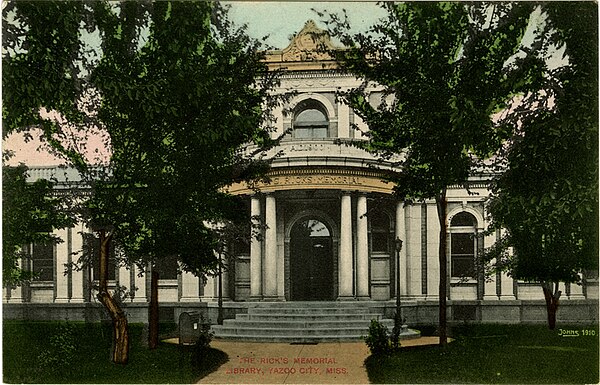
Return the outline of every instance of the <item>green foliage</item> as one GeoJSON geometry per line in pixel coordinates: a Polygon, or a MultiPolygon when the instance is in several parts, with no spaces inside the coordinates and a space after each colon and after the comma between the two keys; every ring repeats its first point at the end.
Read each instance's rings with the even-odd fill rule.
{"type": "Polygon", "coordinates": [[[373,355],[382,355],[391,353],[399,348],[399,342],[397,337],[390,334],[386,326],[382,323],[375,319],[373,319],[370,324],[368,336],[365,337],[365,342],[373,355]]]}
{"type": "Polygon", "coordinates": [[[97,185],[97,192],[89,206],[96,222],[113,224],[115,236],[130,259],[140,264],[173,254],[182,262],[185,270],[200,274],[215,270],[217,261],[213,252],[218,246],[218,238],[209,224],[230,218],[250,222],[240,201],[225,192],[224,188],[233,181],[253,179],[267,168],[243,155],[242,146],[268,138],[268,134],[262,127],[268,114],[261,109],[273,80],[268,74],[254,43],[240,30],[233,29],[227,19],[226,10],[216,3],[204,2],[158,2],[149,7],[140,3],[127,5],[119,15],[107,4],[96,4],[95,14],[105,45],[103,58],[92,73],[92,81],[103,96],[99,116],[111,138],[112,148],[112,178],[97,185]],[[140,38],[135,26],[135,19],[147,17],[148,39],[139,49],[133,49],[140,38]],[[262,77],[265,82],[257,84],[257,79],[262,77]]]}
{"type": "Polygon", "coordinates": [[[106,1],[83,3],[49,2],[10,2],[3,10],[4,43],[7,48],[3,53],[3,102],[4,135],[18,131],[30,136],[32,127],[41,127],[43,138],[81,172],[93,192],[91,199],[80,197],[92,228],[112,228],[114,238],[132,260],[142,266],[166,255],[176,255],[186,270],[199,274],[215,270],[217,262],[213,253],[218,238],[206,224],[223,220],[249,221],[238,200],[225,193],[225,187],[233,182],[253,179],[267,171],[268,163],[260,160],[262,151],[274,145],[269,133],[270,109],[279,102],[267,93],[277,81],[261,60],[260,43],[249,38],[244,29],[235,27],[227,17],[227,8],[212,2],[124,2],[117,4],[106,1]],[[84,160],[85,147],[69,145],[70,131],[86,136],[95,130],[106,132],[112,154],[109,168],[101,170],[91,168],[84,160]],[[44,109],[56,113],[66,124],[41,116],[44,109]],[[242,150],[247,143],[256,145],[250,156],[242,150]]]}
{"type": "Polygon", "coordinates": [[[520,45],[535,4],[523,2],[501,3],[425,2],[383,2],[388,15],[365,34],[349,34],[347,21],[336,16],[330,17],[331,33],[339,38],[349,49],[333,51],[343,69],[364,80],[362,86],[341,94],[344,99],[369,126],[368,141],[355,143],[400,170],[389,177],[398,198],[405,200],[435,199],[440,227],[439,257],[440,345],[446,342],[447,257],[446,252],[446,191],[450,185],[468,185],[468,177],[481,169],[483,160],[495,152],[509,135],[509,126],[495,124],[492,115],[505,106],[514,94],[536,88],[540,62],[520,45]],[[384,88],[380,100],[374,97],[372,83],[384,88]]]}
{"type": "Polygon", "coordinates": [[[206,353],[206,358],[201,366],[193,365],[191,361],[193,347],[181,347],[176,344],[161,343],[156,350],[148,350],[141,338],[143,324],[130,324],[131,354],[128,365],[115,365],[107,359],[111,350],[111,341],[105,337],[112,335],[112,326],[108,323],[96,323],[68,322],[72,327],[76,343],[76,350],[71,364],[58,371],[44,370],[36,358],[49,346],[51,337],[55,335],[62,322],[27,322],[10,320],[3,322],[2,354],[3,366],[2,376],[5,383],[63,383],[67,384],[90,383],[103,383],[107,384],[124,383],[156,383],[171,384],[176,383],[191,384],[215,370],[229,358],[221,351],[210,348],[206,353]]]}
{"type": "Polygon", "coordinates": [[[65,369],[65,367],[72,365],[74,360],[77,348],[76,343],[74,326],[67,322],[65,322],[58,325],[57,329],[51,337],[47,348],[40,353],[37,358],[41,369],[59,372],[65,369]]]}
{"type": "Polygon", "coordinates": [[[371,383],[399,384],[406,383],[442,384],[455,383],[523,384],[597,383],[599,379],[598,351],[598,325],[570,325],[563,328],[578,331],[580,337],[566,338],[559,336],[560,331],[551,331],[542,325],[516,325],[480,324],[452,328],[451,336],[455,339],[444,349],[434,346],[427,346],[404,349],[391,355],[381,355],[368,357],[365,364],[371,383]],[[594,335],[582,336],[582,330],[592,331],[594,335]]]}
{"type": "Polygon", "coordinates": [[[520,108],[506,119],[507,123],[519,127],[500,154],[507,170],[495,181],[489,208],[494,220],[494,227],[507,229],[505,234],[487,255],[488,261],[495,257],[495,268],[509,271],[514,278],[540,282],[580,282],[579,272],[598,269],[598,32],[597,9],[596,4],[584,2],[568,4],[558,2],[544,4],[542,9],[547,16],[545,33],[540,36],[541,55],[552,49],[552,45],[564,47],[568,64],[558,68],[544,68],[544,93],[534,94],[524,100],[520,108]],[[508,247],[514,247],[514,254],[508,254],[508,247]]]}
{"type": "Polygon", "coordinates": [[[390,3],[383,3],[389,15],[366,34],[351,35],[345,32],[343,23],[334,24],[333,32],[350,48],[336,53],[344,69],[364,79],[384,87],[382,102],[374,103],[366,84],[343,95],[352,107],[369,125],[369,141],[362,146],[388,159],[395,158],[402,171],[392,177],[396,191],[401,198],[417,199],[438,197],[450,185],[464,183],[477,164],[477,160],[488,156],[498,148],[507,135],[506,127],[494,125],[491,115],[504,105],[514,93],[527,90],[535,79],[528,73],[535,70],[537,63],[528,56],[524,59],[515,55],[522,51],[520,45],[533,5],[529,3],[497,3],[490,7],[482,3],[456,3],[424,2],[390,3]]]}
{"type": "Polygon", "coordinates": [[[3,166],[2,171],[2,239],[3,285],[18,285],[27,280],[34,278],[27,269],[23,269],[19,262],[27,252],[24,248],[32,243],[54,243],[60,240],[52,234],[53,230],[67,227],[73,224],[73,219],[65,209],[65,200],[53,194],[53,185],[50,181],[41,179],[31,183],[27,183],[27,168],[23,165],[15,167],[3,166]]]}
{"type": "Polygon", "coordinates": [[[199,325],[200,326],[199,337],[197,341],[194,345],[191,357],[192,365],[199,366],[204,366],[206,362],[210,359],[211,355],[210,348],[210,344],[214,336],[214,332],[211,331],[210,323],[204,322],[203,318],[201,317],[199,325]]]}

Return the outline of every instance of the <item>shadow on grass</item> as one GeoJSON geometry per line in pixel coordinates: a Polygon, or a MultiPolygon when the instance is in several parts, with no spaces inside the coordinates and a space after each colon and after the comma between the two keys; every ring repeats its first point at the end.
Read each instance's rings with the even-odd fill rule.
{"type": "Polygon", "coordinates": [[[598,348],[598,325],[586,326],[577,325],[565,329],[580,330],[579,338],[563,338],[558,330],[552,331],[543,325],[460,325],[451,329],[451,336],[456,340],[444,348],[437,346],[419,346],[402,348],[399,352],[386,356],[370,356],[365,361],[370,382],[375,383],[568,383],[598,383],[599,377],[598,348]]]}
{"type": "MultiPolygon", "coordinates": [[[[145,346],[143,326],[139,324],[130,324],[130,359],[128,365],[115,365],[110,360],[112,333],[111,324],[74,322],[36,322],[4,321],[3,326],[3,382],[8,383],[194,383],[228,361],[228,356],[222,351],[212,348],[207,349],[201,356],[194,354],[193,347],[182,347],[172,344],[160,343],[158,349],[150,350],[145,346]]],[[[166,329],[173,328],[167,325],[166,329]]]]}

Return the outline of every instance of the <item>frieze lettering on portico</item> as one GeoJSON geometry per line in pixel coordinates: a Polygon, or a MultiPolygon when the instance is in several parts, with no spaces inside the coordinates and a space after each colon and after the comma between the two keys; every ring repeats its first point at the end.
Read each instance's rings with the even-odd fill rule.
{"type": "Polygon", "coordinates": [[[277,170],[268,174],[268,181],[261,181],[251,185],[244,183],[237,183],[230,186],[228,190],[231,194],[238,195],[251,193],[257,190],[263,192],[268,192],[288,190],[327,189],[347,190],[369,192],[392,193],[393,184],[383,180],[383,176],[373,172],[358,170],[314,169],[308,169],[307,168],[294,170],[277,170]]]}

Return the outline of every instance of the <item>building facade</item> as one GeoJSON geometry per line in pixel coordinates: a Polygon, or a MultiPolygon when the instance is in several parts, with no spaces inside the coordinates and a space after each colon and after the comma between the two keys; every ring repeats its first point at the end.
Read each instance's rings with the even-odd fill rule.
{"type": "MultiPolygon", "coordinates": [[[[230,186],[230,193],[243,196],[252,215],[262,226],[262,234],[248,245],[231,245],[234,255],[221,277],[202,279],[178,270],[175,260],[160,267],[159,297],[163,320],[175,320],[182,311],[201,310],[214,322],[220,287],[227,319],[258,302],[285,301],[373,301],[390,314],[399,294],[405,315],[412,324],[437,322],[439,271],[438,251],[440,226],[435,201],[411,202],[398,201],[383,177],[394,169],[353,144],[366,139],[367,126],[349,107],[336,97],[336,93],[359,86],[361,81],[336,69],[335,63],[317,49],[318,44],[332,45],[325,35],[316,43],[314,37],[322,32],[310,20],[285,50],[268,52],[266,61],[271,69],[282,70],[281,83],[275,93],[294,93],[288,103],[275,111],[275,137],[283,136],[269,175],[270,181],[254,185],[238,184],[230,186]]],[[[506,274],[496,274],[487,279],[474,273],[474,260],[483,249],[492,245],[500,233],[478,238],[488,225],[484,202],[488,195],[486,175],[474,175],[469,179],[470,193],[462,186],[452,186],[448,191],[448,296],[450,321],[515,322],[546,322],[545,305],[540,284],[515,281],[506,274]]],[[[80,271],[64,268],[75,260],[84,245],[84,235],[90,231],[81,226],[57,231],[63,242],[54,246],[28,245],[29,255],[22,264],[39,273],[39,279],[25,286],[4,289],[4,318],[58,319],[96,319],[104,317],[94,296],[94,283],[97,277],[94,267],[80,271]]],[[[135,267],[113,265],[110,278],[113,285],[124,289],[122,301],[132,321],[146,321],[149,295],[149,274],[139,274],[135,267]]],[[[585,278],[583,285],[564,285],[559,318],[573,322],[591,322],[598,319],[598,275],[585,278]]],[[[52,176],[60,180],[73,180],[72,170],[52,168],[31,168],[31,178],[52,176]]],[[[381,89],[372,86],[371,103],[381,102],[381,89]]]]}

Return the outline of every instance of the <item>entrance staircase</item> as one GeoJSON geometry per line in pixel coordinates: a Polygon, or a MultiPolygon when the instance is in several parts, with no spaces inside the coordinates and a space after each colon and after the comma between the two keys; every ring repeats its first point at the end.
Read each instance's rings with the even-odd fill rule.
{"type": "Polygon", "coordinates": [[[218,339],[249,341],[301,343],[361,340],[367,334],[371,319],[376,319],[386,325],[390,331],[393,327],[394,321],[383,317],[383,308],[377,306],[372,302],[267,302],[250,304],[247,314],[238,314],[235,319],[224,320],[223,325],[213,325],[212,329],[218,339]]]}

